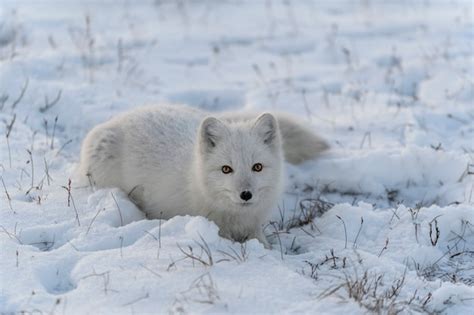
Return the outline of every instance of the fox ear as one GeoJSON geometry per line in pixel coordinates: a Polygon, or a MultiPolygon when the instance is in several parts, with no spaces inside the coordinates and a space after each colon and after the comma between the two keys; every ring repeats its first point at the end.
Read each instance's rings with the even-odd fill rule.
{"type": "Polygon", "coordinates": [[[216,118],[212,117],[206,117],[202,122],[200,128],[200,140],[202,144],[203,144],[205,148],[210,149],[214,148],[227,132],[227,127],[221,121],[216,118]]]}
{"type": "Polygon", "coordinates": [[[277,138],[278,126],[277,122],[275,118],[272,114],[268,113],[264,113],[257,118],[254,127],[253,125],[253,130],[255,130],[258,135],[262,138],[264,143],[269,145],[274,144],[277,138]]]}

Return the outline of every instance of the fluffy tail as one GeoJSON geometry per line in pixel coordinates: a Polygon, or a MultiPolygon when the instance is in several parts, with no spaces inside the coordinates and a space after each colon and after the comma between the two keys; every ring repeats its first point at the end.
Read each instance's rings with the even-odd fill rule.
{"type": "Polygon", "coordinates": [[[275,117],[277,118],[283,142],[283,148],[286,160],[292,164],[298,164],[317,157],[323,152],[329,149],[329,145],[309,128],[305,127],[301,122],[294,118],[283,113],[275,113],[275,117]]]}

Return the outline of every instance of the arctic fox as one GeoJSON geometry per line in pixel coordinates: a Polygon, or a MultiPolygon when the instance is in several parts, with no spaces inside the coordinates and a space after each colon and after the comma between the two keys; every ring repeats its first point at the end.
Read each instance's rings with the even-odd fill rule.
{"type": "Polygon", "coordinates": [[[220,228],[219,235],[238,241],[257,237],[268,249],[269,245],[264,235],[262,226],[279,199],[283,186],[283,169],[284,159],[291,163],[296,164],[316,157],[329,146],[323,140],[293,118],[283,113],[264,113],[258,116],[251,113],[227,113],[211,115],[203,111],[184,106],[167,105],[141,108],[120,115],[92,129],[86,137],[82,145],[79,171],[98,187],[118,187],[125,191],[150,218],[167,219],[177,215],[202,215],[214,221],[220,228]]]}

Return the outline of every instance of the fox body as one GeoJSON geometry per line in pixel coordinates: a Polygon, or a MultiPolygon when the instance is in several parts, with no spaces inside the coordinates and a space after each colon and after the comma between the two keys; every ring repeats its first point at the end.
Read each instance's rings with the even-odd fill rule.
{"type": "Polygon", "coordinates": [[[256,237],[268,248],[262,226],[277,203],[282,192],[284,159],[296,164],[315,157],[328,147],[325,142],[293,118],[284,114],[225,113],[213,116],[206,112],[183,106],[166,105],[140,108],[120,115],[92,129],[84,140],[81,151],[79,171],[98,187],[118,187],[127,193],[149,217],[167,219],[177,215],[202,215],[214,221],[219,227],[221,236],[239,241],[256,237]]]}

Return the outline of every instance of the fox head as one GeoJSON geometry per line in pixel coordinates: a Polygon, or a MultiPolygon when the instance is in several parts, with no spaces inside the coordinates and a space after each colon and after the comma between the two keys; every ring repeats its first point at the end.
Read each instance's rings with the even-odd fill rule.
{"type": "Polygon", "coordinates": [[[198,134],[198,169],[201,188],[205,198],[210,200],[217,210],[244,211],[251,211],[266,210],[276,204],[282,189],[282,173],[283,161],[282,142],[277,121],[274,116],[268,113],[264,113],[254,120],[222,120],[212,117],[205,118],[201,123],[198,134]]]}

